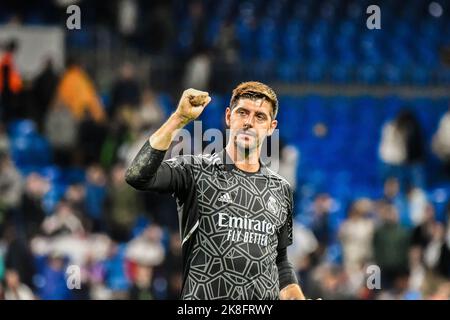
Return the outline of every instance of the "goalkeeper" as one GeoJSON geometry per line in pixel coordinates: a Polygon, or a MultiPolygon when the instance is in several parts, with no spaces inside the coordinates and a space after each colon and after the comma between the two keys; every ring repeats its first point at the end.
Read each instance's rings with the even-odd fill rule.
{"type": "Polygon", "coordinates": [[[265,138],[273,133],[277,125],[278,100],[274,91],[266,85],[258,82],[247,82],[241,84],[233,90],[230,103],[225,112],[225,119],[231,135],[225,149],[212,155],[180,156],[164,161],[165,154],[177,132],[190,122],[198,118],[211,100],[207,92],[190,89],[183,92],[176,110],[169,118],[145,143],[126,172],[126,181],[136,189],[172,193],[176,197],[182,241],[183,265],[183,283],[181,299],[243,299],[247,300],[280,299],[305,299],[292,266],[288,261],[286,248],[292,243],[292,211],[293,205],[292,192],[287,181],[260,162],[261,147],[265,138]]]}

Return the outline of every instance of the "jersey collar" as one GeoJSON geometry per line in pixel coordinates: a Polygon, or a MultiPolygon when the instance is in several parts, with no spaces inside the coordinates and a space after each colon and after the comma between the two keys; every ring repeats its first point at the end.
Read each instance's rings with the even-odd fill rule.
{"type": "MultiPolygon", "coordinates": [[[[236,167],[233,161],[229,155],[226,151],[226,149],[222,149],[221,151],[215,154],[214,162],[216,166],[217,166],[223,170],[227,171],[231,171],[236,167]]],[[[267,165],[262,162],[260,158],[259,160],[260,166],[260,170],[255,173],[260,173],[266,176],[270,175],[269,174],[268,170],[267,165]]]]}

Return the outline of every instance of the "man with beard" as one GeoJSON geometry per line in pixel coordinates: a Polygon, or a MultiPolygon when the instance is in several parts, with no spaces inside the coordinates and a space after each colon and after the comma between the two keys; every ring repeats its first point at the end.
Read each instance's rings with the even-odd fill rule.
{"type": "Polygon", "coordinates": [[[214,154],[190,156],[178,156],[163,162],[165,154],[177,132],[191,121],[197,119],[211,100],[209,93],[191,89],[184,91],[176,110],[169,118],[145,143],[126,172],[126,181],[136,189],[170,193],[176,197],[179,215],[183,262],[183,280],[182,299],[243,299],[247,300],[278,299],[305,299],[293,269],[287,258],[286,247],[292,243],[292,214],[293,202],[292,191],[288,182],[260,162],[261,147],[265,138],[273,133],[277,125],[278,100],[273,90],[266,85],[258,82],[245,82],[235,88],[225,114],[226,123],[230,131],[230,138],[224,150],[214,154]]]}

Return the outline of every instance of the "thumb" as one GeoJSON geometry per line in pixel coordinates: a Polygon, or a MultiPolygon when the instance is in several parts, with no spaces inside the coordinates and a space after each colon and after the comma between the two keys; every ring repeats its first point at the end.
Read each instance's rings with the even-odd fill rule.
{"type": "Polygon", "coordinates": [[[197,107],[201,107],[202,109],[203,110],[211,101],[212,100],[210,96],[208,96],[203,104],[197,107]]]}
{"type": "Polygon", "coordinates": [[[204,105],[205,108],[211,101],[212,99],[209,95],[204,105]]]}

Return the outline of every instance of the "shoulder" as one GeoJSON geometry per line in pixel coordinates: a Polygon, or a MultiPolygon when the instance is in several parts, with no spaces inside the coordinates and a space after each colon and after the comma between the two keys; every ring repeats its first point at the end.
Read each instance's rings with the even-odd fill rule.
{"type": "Polygon", "coordinates": [[[194,167],[204,167],[210,165],[215,164],[217,156],[214,154],[200,154],[196,155],[181,155],[173,157],[165,161],[169,163],[169,164],[173,164],[186,165],[194,167]]]}
{"type": "Polygon", "coordinates": [[[267,167],[264,167],[266,175],[271,179],[272,179],[276,181],[281,184],[282,188],[286,190],[287,192],[292,193],[292,189],[290,184],[287,180],[287,179],[282,176],[271,169],[267,167]]]}

